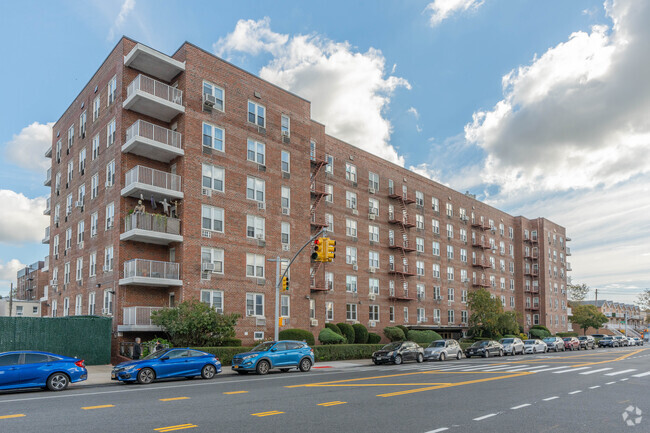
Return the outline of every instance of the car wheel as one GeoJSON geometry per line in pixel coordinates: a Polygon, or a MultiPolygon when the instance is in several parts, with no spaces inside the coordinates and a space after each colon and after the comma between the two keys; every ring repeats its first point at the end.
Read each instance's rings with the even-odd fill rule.
{"type": "Polygon", "coordinates": [[[66,389],[69,383],[69,377],[64,373],[53,373],[47,380],[47,388],[51,391],[60,391],[66,389]]]}
{"type": "Polygon", "coordinates": [[[308,372],[311,368],[312,367],[312,363],[310,359],[308,358],[304,358],[300,363],[299,368],[301,372],[308,372]]]}
{"type": "Polygon", "coordinates": [[[418,354],[417,357],[417,361],[418,363],[422,363],[424,359],[422,354],[418,354]]]}
{"type": "Polygon", "coordinates": [[[440,355],[439,360],[441,361],[445,361],[446,357],[445,353],[443,351],[440,355]]]}
{"type": "Polygon", "coordinates": [[[201,377],[204,379],[212,379],[215,377],[216,373],[216,369],[213,365],[209,364],[207,364],[202,368],[201,373],[201,377]]]}
{"type": "Polygon", "coordinates": [[[402,363],[402,359],[401,355],[397,355],[396,357],[395,355],[394,364],[396,365],[400,365],[402,363]]]}
{"type": "Polygon", "coordinates": [[[291,369],[287,368],[282,368],[281,370],[280,368],[280,372],[285,373],[289,371],[291,369]]]}
{"type": "Polygon", "coordinates": [[[462,355],[461,351],[458,351],[457,354],[456,358],[457,360],[461,360],[462,359],[462,355]]]}
{"type": "Polygon", "coordinates": [[[502,357],[504,354],[503,350],[499,350],[499,357],[502,357]]]}
{"type": "Polygon", "coordinates": [[[374,361],[375,366],[376,365],[377,365],[381,364],[377,361],[374,361]]]}
{"type": "Polygon", "coordinates": [[[138,372],[137,379],[138,383],[143,384],[148,384],[154,381],[155,377],[155,372],[150,368],[144,368],[138,372]]]}
{"type": "Polygon", "coordinates": [[[259,361],[256,367],[256,373],[259,375],[264,375],[268,373],[270,369],[270,365],[268,361],[264,360],[260,360],[262,361],[259,361]]]}
{"type": "Polygon", "coordinates": [[[486,358],[490,357],[489,356],[489,351],[486,350],[484,353],[483,357],[486,358]]]}
{"type": "Polygon", "coordinates": [[[240,375],[245,375],[249,372],[247,371],[238,370],[237,373],[240,375]]]}

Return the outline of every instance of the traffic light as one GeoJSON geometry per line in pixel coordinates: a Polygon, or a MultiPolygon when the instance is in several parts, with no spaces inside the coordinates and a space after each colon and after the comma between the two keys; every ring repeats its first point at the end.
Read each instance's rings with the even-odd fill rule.
{"type": "Polygon", "coordinates": [[[336,246],[336,241],[328,238],[325,238],[325,261],[330,262],[335,258],[336,246]]]}
{"type": "Polygon", "coordinates": [[[314,243],[313,254],[312,252],[311,258],[313,261],[317,261],[321,262],[325,261],[325,239],[327,238],[322,238],[322,237],[315,240],[314,243]]]}
{"type": "Polygon", "coordinates": [[[289,280],[287,276],[286,276],[282,278],[282,291],[288,291],[289,289],[289,280]]]}

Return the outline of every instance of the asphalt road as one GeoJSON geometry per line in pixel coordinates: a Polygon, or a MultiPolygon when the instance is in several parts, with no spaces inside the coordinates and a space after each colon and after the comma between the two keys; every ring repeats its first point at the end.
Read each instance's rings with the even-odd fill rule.
{"type": "Polygon", "coordinates": [[[0,394],[0,432],[157,432],[178,431],[207,432],[417,432],[521,432],[649,432],[650,425],[650,348],[634,347],[482,359],[365,367],[270,374],[266,376],[220,376],[208,382],[200,379],[167,381],[146,386],[118,384],[100,387],[72,388],[63,392],[21,391],[0,394]],[[624,419],[623,414],[629,407],[632,413],[624,419]]]}

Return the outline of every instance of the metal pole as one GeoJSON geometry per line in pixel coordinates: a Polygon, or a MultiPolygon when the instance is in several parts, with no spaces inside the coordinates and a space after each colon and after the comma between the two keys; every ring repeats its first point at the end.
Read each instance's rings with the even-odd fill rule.
{"type": "Polygon", "coordinates": [[[628,334],[627,332],[628,314],[626,311],[624,317],[625,319],[625,334],[626,338],[628,334]]]}
{"type": "Polygon", "coordinates": [[[274,332],[274,340],[277,341],[279,340],[279,300],[280,294],[279,296],[280,286],[280,259],[279,255],[276,259],[276,273],[275,296],[275,312],[274,319],[275,317],[274,332]]]}
{"type": "Polygon", "coordinates": [[[13,301],[13,283],[12,281],[10,285],[9,300],[9,317],[13,316],[12,315],[13,301]]]}

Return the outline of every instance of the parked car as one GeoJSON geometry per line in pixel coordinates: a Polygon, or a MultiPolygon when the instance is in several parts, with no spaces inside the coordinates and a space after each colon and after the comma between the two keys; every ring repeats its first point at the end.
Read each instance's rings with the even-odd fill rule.
{"type": "Polygon", "coordinates": [[[612,336],[605,336],[598,343],[600,347],[619,347],[620,345],[619,341],[612,336]]]}
{"type": "Polygon", "coordinates": [[[405,361],[416,361],[420,363],[424,361],[424,349],[416,343],[409,341],[405,341],[403,342],[393,342],[386,345],[381,349],[372,354],[372,360],[377,365],[384,363],[392,363],[398,365],[405,361]]]}
{"type": "Polygon", "coordinates": [[[519,338],[504,338],[500,340],[499,339],[499,343],[503,345],[504,354],[508,355],[524,354],[524,345],[523,341],[519,338]]]}
{"type": "Polygon", "coordinates": [[[473,356],[480,356],[486,358],[490,356],[504,356],[504,348],[499,342],[492,340],[483,340],[476,342],[466,349],[465,354],[467,358],[471,358],[473,356]]]}
{"type": "Polygon", "coordinates": [[[54,391],[60,391],[66,389],[70,383],[74,383],[86,380],[88,374],[83,360],[76,358],[46,352],[34,351],[13,351],[0,353],[0,390],[5,390],[38,387],[44,388],[54,391]]]}
{"type": "Polygon", "coordinates": [[[544,353],[548,351],[548,347],[547,347],[546,343],[541,340],[537,339],[524,340],[524,353],[528,354],[529,353],[533,354],[536,353],[544,353]]]}
{"type": "Polygon", "coordinates": [[[445,361],[447,359],[455,358],[459,360],[462,358],[462,350],[459,343],[453,339],[441,340],[433,341],[428,347],[424,349],[424,359],[428,361],[435,360],[445,361]]]}
{"type": "Polygon", "coordinates": [[[634,337],[635,342],[637,346],[643,346],[643,342],[644,343],[642,339],[637,337],[634,337]]]}
{"type": "Polygon", "coordinates": [[[575,350],[580,350],[580,341],[575,337],[566,337],[562,340],[564,341],[565,348],[572,351],[575,350]]]}
{"type": "Polygon", "coordinates": [[[577,338],[579,339],[580,347],[581,349],[585,349],[587,350],[591,348],[592,350],[596,348],[595,339],[591,336],[581,336],[577,338]]]}
{"type": "Polygon", "coordinates": [[[543,341],[547,346],[548,351],[554,350],[552,351],[556,352],[561,351],[566,351],[563,339],[559,337],[548,337],[543,339],[543,341]]]}
{"type": "Polygon", "coordinates": [[[605,335],[603,334],[589,334],[595,339],[601,339],[605,337],[605,335]]]}
{"type": "Polygon", "coordinates": [[[636,344],[636,342],[633,337],[623,337],[626,338],[628,341],[628,346],[635,346],[636,344]]]}
{"type": "Polygon", "coordinates": [[[232,370],[236,371],[240,374],[245,374],[253,371],[260,375],[265,375],[272,369],[277,368],[282,372],[286,372],[293,368],[297,368],[302,372],[309,372],[314,363],[314,352],[312,348],[304,342],[287,340],[277,342],[273,341],[264,342],[258,345],[249,352],[241,353],[234,356],[232,360],[232,370]]]}
{"type": "Polygon", "coordinates": [[[137,382],[141,384],[148,384],[158,379],[183,377],[190,378],[200,375],[203,379],[211,379],[221,372],[222,367],[218,358],[211,354],[201,351],[188,348],[159,349],[140,360],[129,361],[119,364],[113,368],[110,379],[122,382],[137,382]]]}
{"type": "Polygon", "coordinates": [[[623,336],[614,336],[613,338],[618,341],[619,345],[620,346],[624,347],[629,346],[629,341],[623,336]]]}

